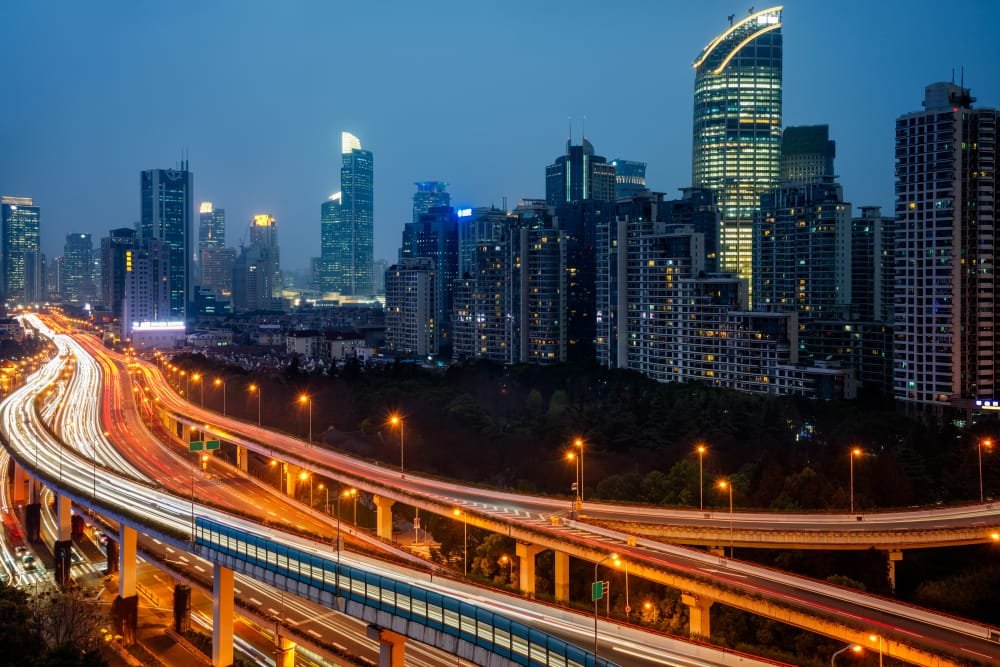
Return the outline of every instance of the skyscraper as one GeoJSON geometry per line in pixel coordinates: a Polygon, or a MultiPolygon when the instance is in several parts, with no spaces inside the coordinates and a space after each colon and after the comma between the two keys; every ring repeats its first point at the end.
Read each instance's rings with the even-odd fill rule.
{"type": "Polygon", "coordinates": [[[976,399],[996,399],[998,375],[998,294],[995,235],[998,180],[997,161],[997,124],[1000,114],[996,109],[974,109],[970,90],[951,83],[935,83],[926,87],[922,110],[900,116],[896,122],[896,160],[895,295],[894,396],[901,401],[931,407],[968,406],[976,399]]]}
{"type": "Polygon", "coordinates": [[[785,182],[789,181],[802,182],[814,182],[826,176],[835,176],[833,164],[836,154],[836,142],[829,139],[829,128],[826,124],[814,126],[794,126],[785,128],[781,141],[780,181],[785,182]]]}
{"type": "Polygon", "coordinates": [[[125,249],[125,272],[124,293],[122,303],[122,337],[127,339],[131,337],[134,330],[146,323],[164,323],[172,320],[173,307],[170,262],[173,251],[166,243],[153,239],[143,244],[140,249],[125,249]]]}
{"type": "Polygon", "coordinates": [[[141,215],[139,227],[140,244],[144,245],[153,240],[166,244],[169,252],[169,278],[170,304],[168,318],[172,320],[184,320],[190,293],[191,230],[193,211],[193,176],[188,169],[188,163],[183,161],[179,170],[155,169],[141,172],[141,215]]]}
{"type": "Polygon", "coordinates": [[[370,151],[362,150],[360,140],[351,133],[342,132],[341,191],[330,197],[321,207],[321,249],[322,289],[348,295],[371,295],[373,291],[373,157],[370,151]]]}
{"type": "Polygon", "coordinates": [[[692,185],[716,190],[721,214],[720,237],[720,268],[750,279],[752,271],[752,223],[754,210],[758,208],[760,195],[774,187],[779,179],[782,117],[782,62],[781,7],[774,7],[752,14],[730,26],[706,45],[694,64],[695,69],[692,185]]]}
{"type": "Polygon", "coordinates": [[[39,239],[40,233],[40,208],[34,205],[30,197],[3,196],[0,200],[0,234],[2,245],[0,252],[0,276],[2,276],[2,296],[5,303],[27,302],[31,292],[41,292],[39,285],[31,285],[34,281],[39,280],[40,262],[27,259],[26,255],[40,253],[39,239]],[[26,261],[34,267],[33,272],[26,272],[26,261]]]}
{"type": "Polygon", "coordinates": [[[279,248],[277,224],[274,217],[266,214],[256,214],[250,224],[250,245],[266,249],[272,268],[272,280],[271,285],[273,298],[280,298],[283,285],[280,263],[280,252],[279,248]]]}
{"type": "Polygon", "coordinates": [[[399,263],[390,267],[386,272],[385,280],[386,292],[386,309],[385,320],[387,349],[396,353],[421,356],[438,354],[439,335],[436,314],[439,310],[435,297],[439,291],[436,286],[437,278],[434,259],[427,257],[401,257],[399,263]]]}
{"type": "Polygon", "coordinates": [[[647,189],[646,178],[646,163],[621,159],[612,160],[611,164],[615,170],[615,199],[630,198],[642,191],[647,189]]]}
{"type": "Polygon", "coordinates": [[[122,318],[122,302],[124,297],[126,278],[126,251],[138,249],[136,229],[128,228],[111,229],[109,235],[101,239],[101,284],[102,302],[111,312],[113,317],[122,318]]]}
{"type": "Polygon", "coordinates": [[[199,258],[201,252],[208,248],[225,248],[225,209],[214,207],[212,202],[207,201],[200,204],[199,217],[199,258]]]}
{"type": "Polygon", "coordinates": [[[450,195],[446,190],[447,183],[439,181],[427,181],[423,182],[416,182],[417,191],[413,194],[413,213],[412,222],[418,222],[422,214],[429,212],[430,209],[434,207],[451,206],[450,195]]]}
{"type": "Polygon", "coordinates": [[[93,263],[93,247],[91,235],[82,233],[71,233],[66,235],[63,257],[63,285],[60,290],[64,301],[82,304],[92,301],[94,297],[94,287],[92,283],[93,263]]]}
{"type": "Polygon", "coordinates": [[[452,294],[454,282],[458,275],[459,250],[458,245],[458,219],[453,208],[449,206],[434,207],[420,215],[419,221],[405,224],[399,256],[401,260],[409,258],[428,258],[433,262],[435,295],[434,300],[435,309],[434,318],[436,333],[439,342],[446,346],[450,345],[452,294]]]}
{"type": "Polygon", "coordinates": [[[602,157],[595,154],[593,145],[584,138],[578,147],[567,141],[566,152],[546,168],[546,204],[554,209],[565,258],[566,279],[564,300],[567,311],[561,316],[567,338],[564,356],[580,362],[592,359],[595,333],[595,243],[597,226],[610,219],[615,195],[615,167],[602,157]]]}

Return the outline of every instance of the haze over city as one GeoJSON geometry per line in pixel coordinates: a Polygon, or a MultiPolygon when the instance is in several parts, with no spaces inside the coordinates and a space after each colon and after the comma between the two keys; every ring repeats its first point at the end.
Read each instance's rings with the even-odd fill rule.
{"type": "MultiPolygon", "coordinates": [[[[183,154],[189,157],[196,197],[226,208],[230,239],[239,242],[253,213],[267,212],[278,218],[283,268],[305,270],[319,242],[320,204],[338,188],[340,131],[352,131],[375,156],[375,258],[395,259],[402,225],[409,220],[414,180],[446,180],[456,206],[514,205],[519,198],[544,196],[544,166],[563,151],[571,115],[575,142],[585,130],[600,155],[647,161],[649,187],[672,195],[691,182],[692,61],[729,15],[744,16],[750,6],[732,2],[673,3],[636,1],[613,7],[599,2],[396,3],[382,4],[221,2],[139,3],[4,3],[0,16],[9,26],[2,55],[7,100],[0,114],[0,180],[6,194],[30,194],[43,209],[43,251],[51,258],[61,253],[65,232],[91,232],[97,240],[109,228],[132,225],[139,217],[138,179],[141,169],[176,167],[183,154]]],[[[829,124],[847,202],[892,207],[893,119],[919,106],[923,85],[961,75],[983,105],[1000,101],[1000,40],[994,39],[1000,5],[990,2],[919,2],[789,2],[784,9],[784,125],[829,124]]]]}

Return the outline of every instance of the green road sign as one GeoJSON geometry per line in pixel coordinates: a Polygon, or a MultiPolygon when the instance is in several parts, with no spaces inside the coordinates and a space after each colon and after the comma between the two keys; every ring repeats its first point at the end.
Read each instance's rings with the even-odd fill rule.
{"type": "Polygon", "coordinates": [[[205,443],[206,450],[219,450],[221,446],[221,442],[218,440],[207,440],[205,443]]]}
{"type": "Polygon", "coordinates": [[[606,595],[608,588],[608,581],[595,581],[592,585],[592,601],[596,602],[602,599],[606,595]]]}
{"type": "Polygon", "coordinates": [[[196,451],[203,451],[205,442],[199,440],[189,441],[189,451],[193,452],[196,451]]]}

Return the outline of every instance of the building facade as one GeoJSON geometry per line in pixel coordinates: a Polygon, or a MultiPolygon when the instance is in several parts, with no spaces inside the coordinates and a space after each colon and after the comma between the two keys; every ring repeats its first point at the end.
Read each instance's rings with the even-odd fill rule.
{"type": "Polygon", "coordinates": [[[91,235],[83,233],[71,233],[66,235],[63,257],[63,283],[60,290],[63,300],[68,303],[83,304],[92,302],[96,296],[93,283],[93,245],[91,235]]]}
{"type": "Polygon", "coordinates": [[[825,125],[793,126],[785,128],[782,135],[781,144],[780,182],[814,182],[828,176],[834,176],[834,161],[836,154],[835,141],[829,139],[829,127],[825,125]]]}
{"type": "Polygon", "coordinates": [[[40,299],[30,298],[34,293],[36,297],[41,294],[40,237],[40,208],[34,205],[31,197],[3,196],[0,200],[0,235],[2,242],[0,253],[0,275],[3,301],[8,304],[34,302],[40,299]]]}
{"type": "Polygon", "coordinates": [[[321,207],[321,266],[323,291],[340,293],[346,295],[363,296],[373,294],[373,156],[371,152],[362,149],[360,140],[351,133],[342,132],[341,191],[330,197],[321,207]]]}
{"type": "Polygon", "coordinates": [[[646,174],[647,163],[618,158],[611,161],[611,165],[615,168],[615,199],[630,198],[647,189],[646,174]]]}
{"type": "Polygon", "coordinates": [[[716,191],[721,212],[719,257],[721,270],[735,273],[749,280],[752,274],[752,235],[753,211],[758,208],[760,195],[772,189],[779,180],[782,117],[782,7],[773,7],[752,14],[731,25],[706,45],[694,63],[695,70],[692,185],[716,191]]]}
{"type": "Polygon", "coordinates": [[[428,213],[432,208],[439,207],[447,207],[451,205],[451,201],[450,194],[446,191],[447,183],[439,181],[414,182],[417,189],[413,196],[413,212],[412,222],[418,222],[421,215],[428,213]]]}
{"type": "Polygon", "coordinates": [[[386,291],[386,312],[385,317],[386,345],[389,352],[404,355],[424,356],[437,354],[439,336],[435,319],[437,308],[435,300],[437,291],[436,284],[437,276],[433,259],[427,257],[403,258],[387,270],[385,279],[386,291]]]}
{"type": "Polygon", "coordinates": [[[997,398],[998,347],[996,248],[995,244],[997,176],[997,122],[1000,115],[996,109],[974,109],[970,90],[952,83],[935,83],[926,87],[922,110],[900,116],[896,122],[896,168],[894,396],[910,405],[934,408],[970,405],[976,400],[997,398]]]}
{"type": "Polygon", "coordinates": [[[225,209],[215,207],[211,201],[201,202],[199,209],[199,226],[198,245],[199,255],[205,250],[211,248],[225,248],[225,209]]]}
{"type": "Polygon", "coordinates": [[[423,257],[431,259],[435,269],[435,319],[440,345],[446,348],[450,346],[454,283],[458,276],[459,243],[458,234],[458,219],[454,209],[449,206],[436,206],[421,214],[418,221],[409,223],[404,226],[401,249],[399,255],[399,259],[423,257]]]}
{"type": "Polygon", "coordinates": [[[151,323],[163,323],[179,321],[175,319],[172,298],[170,262],[173,255],[170,245],[156,240],[151,240],[138,249],[125,249],[124,254],[125,259],[124,266],[125,272],[124,291],[122,303],[122,338],[130,339],[133,331],[151,323]]]}
{"type": "Polygon", "coordinates": [[[141,212],[139,228],[140,244],[144,246],[151,241],[158,241],[166,245],[170,254],[169,273],[170,309],[170,320],[185,320],[187,304],[191,297],[190,260],[192,256],[191,237],[193,210],[193,177],[185,160],[179,170],[167,169],[156,169],[143,171],[140,178],[141,212]]]}

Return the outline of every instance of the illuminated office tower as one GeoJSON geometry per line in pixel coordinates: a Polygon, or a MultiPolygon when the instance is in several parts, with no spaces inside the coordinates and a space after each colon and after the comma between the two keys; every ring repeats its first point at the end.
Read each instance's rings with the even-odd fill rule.
{"type": "Polygon", "coordinates": [[[721,213],[720,236],[720,269],[750,279],[752,271],[752,214],[759,206],[760,195],[776,186],[779,181],[782,115],[782,62],[781,7],[773,7],[750,15],[733,24],[710,42],[695,61],[692,186],[716,190],[721,213]]]}
{"type": "Polygon", "coordinates": [[[321,206],[321,289],[348,295],[371,295],[373,291],[373,156],[370,151],[362,150],[360,140],[351,133],[342,132],[342,143],[341,191],[333,195],[321,206]]]}
{"type": "Polygon", "coordinates": [[[451,205],[450,194],[446,191],[447,183],[438,181],[427,181],[425,182],[416,182],[417,191],[413,194],[413,213],[412,222],[418,222],[421,215],[429,212],[432,207],[446,207],[451,205]]]}
{"type": "Polygon", "coordinates": [[[132,228],[111,229],[108,236],[101,239],[101,278],[100,283],[102,304],[110,310],[113,317],[118,318],[122,317],[122,303],[124,296],[126,277],[126,252],[137,248],[137,231],[132,228]]]}
{"type": "Polygon", "coordinates": [[[34,272],[25,271],[26,254],[39,252],[40,208],[34,205],[30,197],[3,196],[0,202],[0,218],[2,241],[2,252],[0,258],[3,300],[7,303],[23,303],[32,291],[41,292],[30,283],[38,278],[37,261],[34,272]]]}
{"type": "Polygon", "coordinates": [[[998,313],[995,233],[997,180],[997,124],[1000,114],[996,109],[974,109],[970,90],[952,83],[935,83],[926,87],[923,109],[898,117],[895,134],[896,181],[894,337],[894,396],[899,400],[928,407],[971,407],[975,400],[992,400],[998,398],[998,313]]]}
{"type": "Polygon", "coordinates": [[[140,244],[144,246],[153,239],[166,244],[170,255],[169,270],[170,311],[168,320],[184,320],[190,292],[191,229],[193,211],[193,175],[188,169],[187,161],[183,161],[180,169],[154,169],[141,172],[141,217],[139,226],[140,244]]]}
{"type": "Polygon", "coordinates": [[[630,198],[647,189],[646,176],[646,163],[621,159],[615,159],[611,163],[615,170],[615,199],[630,198]]]}
{"type": "Polygon", "coordinates": [[[453,302],[452,295],[454,282],[458,275],[459,250],[458,227],[458,219],[453,208],[449,206],[437,206],[420,215],[419,220],[405,225],[402,237],[402,246],[399,254],[400,260],[411,258],[428,258],[432,260],[434,268],[434,300],[435,308],[434,319],[437,338],[440,344],[446,347],[450,346],[451,328],[451,318],[453,302]]]}
{"type": "Polygon", "coordinates": [[[207,202],[200,203],[199,222],[199,254],[207,248],[225,248],[225,209],[214,207],[212,202],[207,202]]]}
{"type": "Polygon", "coordinates": [[[273,298],[280,298],[283,284],[280,266],[280,253],[279,249],[277,224],[274,217],[266,214],[256,214],[250,224],[250,246],[265,249],[271,265],[272,271],[271,286],[273,298]]]}
{"type": "Polygon", "coordinates": [[[84,304],[94,300],[94,287],[92,282],[93,264],[93,247],[91,235],[82,233],[71,233],[66,235],[63,257],[63,284],[60,291],[65,302],[84,304]]]}

